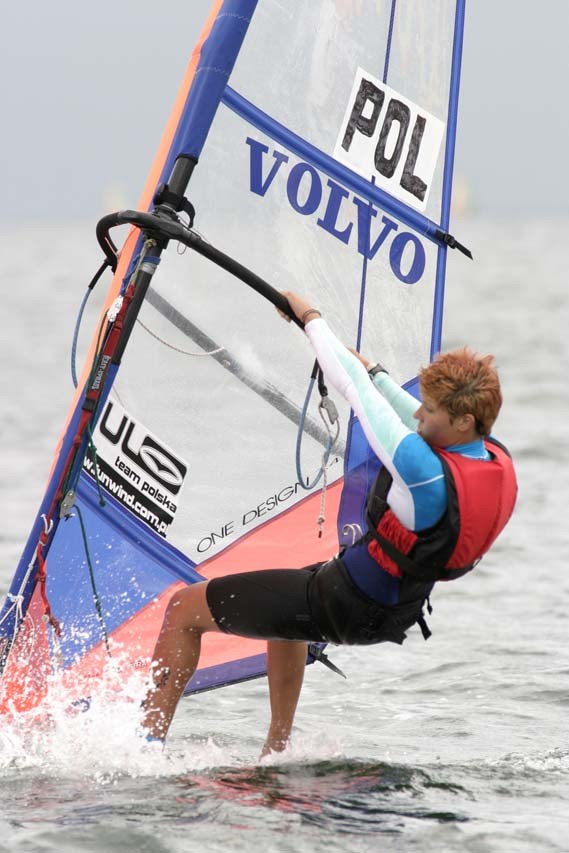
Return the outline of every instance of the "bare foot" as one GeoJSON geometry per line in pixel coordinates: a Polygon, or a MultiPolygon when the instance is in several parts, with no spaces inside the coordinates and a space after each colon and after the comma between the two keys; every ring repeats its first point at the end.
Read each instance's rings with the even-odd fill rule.
{"type": "Polygon", "coordinates": [[[268,739],[267,740],[264,745],[260,754],[260,759],[261,759],[273,753],[280,753],[284,751],[288,747],[289,743],[289,739],[280,739],[276,740],[268,739]]]}

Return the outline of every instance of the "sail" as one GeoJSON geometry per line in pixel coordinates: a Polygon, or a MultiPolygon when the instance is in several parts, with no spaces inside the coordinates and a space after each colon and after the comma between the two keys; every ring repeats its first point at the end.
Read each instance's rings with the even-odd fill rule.
{"type": "MultiPolygon", "coordinates": [[[[116,256],[103,225],[98,236],[116,269],[54,460],[44,498],[0,617],[1,710],[33,708],[46,694],[54,673],[75,697],[88,697],[111,659],[120,661],[120,678],[146,671],[168,599],[183,585],[237,571],[306,565],[331,557],[363,520],[363,499],[377,468],[357,421],[337,398],[342,433],[327,461],[323,536],[316,522],[322,511],[322,481],[313,485],[330,438],[315,401],[302,413],[313,360],[308,342],[293,324],[284,323],[255,281],[260,278],[278,290],[298,290],[320,309],[342,341],[381,361],[397,381],[415,390],[417,372],[440,347],[446,252],[458,244],[448,232],[464,11],[462,0],[443,0],[419,6],[410,0],[287,0],[216,0],[196,46],[138,208],[147,218],[128,210],[105,222],[134,224],[116,256]],[[302,430],[302,476],[296,475],[295,458],[298,430],[302,430]]],[[[256,676],[265,672],[265,644],[223,635],[206,635],[200,665],[186,690],[194,692],[256,676]]]]}

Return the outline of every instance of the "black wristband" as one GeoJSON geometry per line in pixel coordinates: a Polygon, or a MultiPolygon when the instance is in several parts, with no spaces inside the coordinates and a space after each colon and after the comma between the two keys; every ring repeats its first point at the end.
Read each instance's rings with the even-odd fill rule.
{"type": "Polygon", "coordinates": [[[374,363],[367,371],[369,376],[373,380],[376,375],[381,372],[388,374],[388,371],[378,362],[374,363]]]}

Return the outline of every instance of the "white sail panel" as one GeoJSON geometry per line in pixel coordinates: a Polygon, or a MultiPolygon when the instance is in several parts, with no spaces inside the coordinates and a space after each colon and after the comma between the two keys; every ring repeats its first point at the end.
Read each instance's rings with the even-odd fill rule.
{"type": "MultiPolygon", "coordinates": [[[[355,0],[330,0],[326,2],[307,2],[295,0],[286,3],[271,0],[259,4],[252,22],[246,49],[241,52],[230,85],[263,110],[326,153],[332,154],[358,66],[362,67],[446,124],[456,6],[455,0],[418,4],[412,0],[372,0],[366,3],[355,0]]],[[[427,213],[430,218],[437,220],[440,208],[443,161],[441,157],[427,213]]]]}

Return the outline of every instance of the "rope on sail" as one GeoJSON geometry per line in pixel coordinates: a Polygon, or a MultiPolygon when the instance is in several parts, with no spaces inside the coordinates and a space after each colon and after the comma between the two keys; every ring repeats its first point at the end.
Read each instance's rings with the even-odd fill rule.
{"type": "Polygon", "coordinates": [[[155,333],[138,318],[137,323],[152,337],[168,348],[183,355],[195,357],[205,357],[215,355],[225,351],[225,347],[223,346],[218,347],[210,351],[200,352],[189,351],[178,347],[168,342],[155,333]]]}
{"type": "Polygon", "coordinates": [[[99,280],[104,272],[110,265],[108,259],[105,259],[93,277],[86,290],[78,314],[74,331],[71,352],[71,367],[72,379],[75,389],[78,385],[78,380],[76,370],[76,353],[79,333],[86,304],[96,284],[99,280]]]}
{"type": "Polygon", "coordinates": [[[109,657],[112,657],[111,653],[108,634],[103,614],[100,597],[97,589],[94,571],[91,558],[87,533],[82,513],[79,506],[77,504],[75,507],[80,524],[85,550],[94,602],[98,621],[105,644],[106,650],[109,657]]]}

